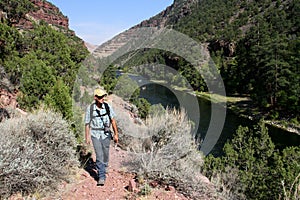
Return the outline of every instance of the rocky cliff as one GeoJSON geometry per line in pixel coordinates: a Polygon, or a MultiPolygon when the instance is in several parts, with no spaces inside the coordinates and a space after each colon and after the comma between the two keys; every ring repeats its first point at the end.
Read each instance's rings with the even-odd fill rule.
{"type": "MultiPolygon", "coordinates": [[[[22,12],[16,13],[16,9],[20,8],[12,3],[7,3],[5,7],[0,8],[1,20],[7,20],[15,27],[20,30],[26,29],[24,30],[32,29],[34,22],[38,23],[43,21],[56,27],[61,28],[65,30],[69,30],[69,19],[60,12],[59,8],[52,4],[46,1],[42,0],[29,0],[28,4],[32,3],[32,5],[27,5],[25,6],[32,8],[27,10],[22,10],[22,12]],[[11,17],[16,14],[18,16],[11,17]]],[[[27,3],[21,2],[22,3],[26,4],[27,3]]]]}
{"type": "Polygon", "coordinates": [[[69,29],[69,19],[61,13],[59,9],[57,7],[50,3],[46,1],[40,0],[31,0],[32,3],[38,8],[37,11],[29,13],[29,16],[33,17],[35,19],[40,20],[44,20],[46,23],[61,27],[67,29],[69,29]]]}

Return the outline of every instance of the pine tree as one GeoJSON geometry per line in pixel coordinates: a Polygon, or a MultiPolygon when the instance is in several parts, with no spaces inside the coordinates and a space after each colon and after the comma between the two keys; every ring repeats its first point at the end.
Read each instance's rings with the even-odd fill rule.
{"type": "Polygon", "coordinates": [[[48,66],[41,60],[40,61],[34,53],[30,53],[21,59],[19,64],[22,68],[23,72],[22,77],[20,80],[20,88],[22,95],[19,100],[21,107],[26,108],[30,110],[34,108],[38,108],[54,84],[56,79],[52,69],[48,66]]]}
{"type": "Polygon", "coordinates": [[[61,113],[62,113],[63,117],[68,120],[72,119],[73,114],[72,109],[72,99],[69,93],[69,89],[60,78],[54,85],[50,90],[49,92],[45,97],[45,102],[47,106],[51,108],[55,111],[61,113]]]}

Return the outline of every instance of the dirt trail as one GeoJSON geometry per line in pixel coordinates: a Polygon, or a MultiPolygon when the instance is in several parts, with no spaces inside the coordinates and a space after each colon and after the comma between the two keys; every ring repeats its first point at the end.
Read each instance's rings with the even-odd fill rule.
{"type": "Polygon", "coordinates": [[[54,199],[69,200],[120,200],[124,199],[147,200],[157,199],[164,200],[171,200],[175,199],[180,200],[188,200],[183,195],[179,193],[173,188],[166,190],[165,186],[159,186],[151,189],[151,194],[147,196],[143,196],[138,193],[138,187],[136,192],[130,192],[128,188],[130,184],[129,181],[134,182],[135,174],[127,172],[125,167],[122,166],[122,162],[129,158],[127,152],[113,146],[111,146],[110,153],[110,157],[109,168],[105,185],[103,186],[97,186],[95,178],[96,172],[92,167],[88,165],[85,169],[80,169],[77,174],[75,179],[72,183],[68,183],[63,184],[60,190],[59,194],[56,194],[54,199]]]}
{"type": "MultiPolygon", "coordinates": [[[[183,195],[178,192],[172,187],[165,188],[165,186],[158,186],[154,188],[151,188],[151,193],[147,196],[141,196],[138,192],[138,186],[136,187],[134,192],[128,190],[129,185],[134,185],[136,184],[134,180],[135,174],[129,173],[123,163],[129,160],[129,156],[128,152],[114,146],[113,141],[110,150],[110,156],[109,167],[106,182],[104,186],[97,186],[96,175],[96,170],[89,166],[84,169],[79,170],[73,182],[63,184],[59,192],[54,199],[67,200],[121,200],[125,199],[136,200],[150,200],[154,199],[165,200],[188,200],[183,195]]],[[[116,95],[110,95],[107,99],[108,102],[112,104],[115,112],[121,118],[123,123],[127,124],[125,132],[138,131],[142,132],[144,127],[142,125],[136,124],[132,113],[125,108],[131,106],[116,95]]],[[[46,200],[52,200],[51,198],[46,200]]]]}

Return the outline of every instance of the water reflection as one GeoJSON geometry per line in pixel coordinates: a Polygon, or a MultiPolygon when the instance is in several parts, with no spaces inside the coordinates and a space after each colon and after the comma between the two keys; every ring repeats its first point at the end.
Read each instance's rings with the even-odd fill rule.
{"type": "MultiPolygon", "coordinates": [[[[140,97],[147,99],[152,105],[161,103],[164,107],[179,108],[179,103],[177,97],[186,98],[189,94],[184,92],[176,91],[172,91],[165,87],[161,85],[153,83],[150,83],[143,86],[145,87],[141,90],[140,97]]],[[[237,129],[239,125],[251,127],[255,123],[248,119],[239,117],[230,111],[228,109],[226,116],[225,123],[221,135],[218,140],[217,144],[214,147],[210,153],[216,156],[221,156],[223,147],[226,141],[232,139],[233,135],[237,129]]],[[[211,102],[202,98],[198,98],[198,100],[200,111],[200,121],[194,118],[199,117],[199,113],[196,113],[192,110],[187,110],[188,115],[191,120],[195,121],[199,121],[199,125],[196,131],[197,139],[204,140],[210,123],[211,117],[211,102]]],[[[281,149],[287,146],[296,146],[300,144],[300,136],[274,127],[269,127],[269,134],[275,144],[276,144],[277,148],[281,149]]],[[[190,109],[189,107],[184,109],[190,109]]]]}

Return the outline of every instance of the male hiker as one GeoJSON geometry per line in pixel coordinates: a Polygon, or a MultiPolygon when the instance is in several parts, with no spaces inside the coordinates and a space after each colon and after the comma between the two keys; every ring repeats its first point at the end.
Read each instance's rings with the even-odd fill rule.
{"type": "Polygon", "coordinates": [[[85,140],[88,145],[92,142],[96,155],[96,166],[98,173],[98,178],[97,186],[103,186],[105,182],[106,176],[106,169],[108,165],[109,159],[109,154],[110,140],[113,139],[115,143],[118,143],[118,132],[116,123],[115,118],[115,114],[112,108],[108,103],[104,102],[104,98],[108,95],[105,91],[101,89],[95,89],[94,94],[94,103],[87,107],[85,115],[85,140]],[[113,135],[110,129],[111,124],[113,129],[114,134],[113,135]]]}

